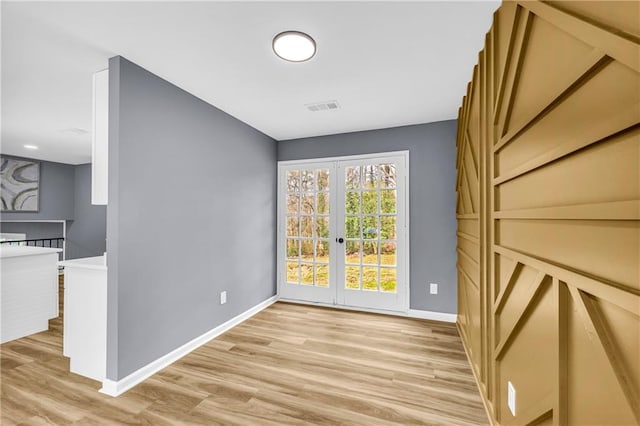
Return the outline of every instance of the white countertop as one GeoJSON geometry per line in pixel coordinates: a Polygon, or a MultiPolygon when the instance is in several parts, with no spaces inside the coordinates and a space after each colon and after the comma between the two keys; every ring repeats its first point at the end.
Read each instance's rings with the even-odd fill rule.
{"type": "Polygon", "coordinates": [[[68,260],[58,263],[66,268],[79,268],[101,270],[107,270],[107,266],[105,264],[104,256],[97,256],[95,257],[81,258],[68,260]]]}
{"type": "Polygon", "coordinates": [[[0,245],[0,258],[8,258],[26,256],[41,255],[54,253],[58,253],[64,251],[60,248],[37,247],[31,246],[18,246],[8,245],[2,244],[4,245],[0,245]]]}

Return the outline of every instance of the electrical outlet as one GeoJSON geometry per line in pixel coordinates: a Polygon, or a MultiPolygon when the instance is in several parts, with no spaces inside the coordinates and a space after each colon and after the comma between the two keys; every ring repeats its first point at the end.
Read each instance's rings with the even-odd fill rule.
{"type": "Polygon", "coordinates": [[[515,416],[516,414],[516,391],[513,385],[509,380],[508,383],[508,387],[507,404],[512,415],[515,416]]]}
{"type": "Polygon", "coordinates": [[[437,294],[438,294],[438,284],[436,283],[430,283],[430,289],[429,293],[434,295],[437,294]]]}
{"type": "Polygon", "coordinates": [[[227,300],[227,293],[226,291],[222,291],[220,294],[220,304],[226,304],[227,300]]]}

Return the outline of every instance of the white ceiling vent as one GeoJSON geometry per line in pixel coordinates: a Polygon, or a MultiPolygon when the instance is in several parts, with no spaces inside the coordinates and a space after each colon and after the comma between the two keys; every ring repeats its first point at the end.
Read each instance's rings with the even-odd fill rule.
{"type": "Polygon", "coordinates": [[[307,109],[313,112],[333,110],[336,110],[340,108],[340,107],[337,101],[333,100],[332,101],[316,102],[317,103],[306,104],[307,109]]]}

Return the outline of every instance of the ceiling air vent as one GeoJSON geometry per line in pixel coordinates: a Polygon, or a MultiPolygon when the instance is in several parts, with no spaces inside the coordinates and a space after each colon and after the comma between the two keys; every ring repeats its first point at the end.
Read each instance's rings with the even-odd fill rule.
{"type": "Polygon", "coordinates": [[[340,108],[340,107],[337,101],[333,100],[333,101],[318,102],[309,104],[306,104],[307,109],[313,112],[324,111],[335,110],[340,108]]]}

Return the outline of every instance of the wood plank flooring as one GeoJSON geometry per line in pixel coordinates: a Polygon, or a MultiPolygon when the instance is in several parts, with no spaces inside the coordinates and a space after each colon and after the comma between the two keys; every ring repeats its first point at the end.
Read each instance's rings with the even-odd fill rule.
{"type": "Polygon", "coordinates": [[[66,425],[148,424],[153,425],[197,424],[216,425],[346,424],[361,425],[411,424],[473,425],[489,424],[459,337],[453,324],[280,303],[276,303],[247,321],[193,352],[118,398],[98,394],[99,383],[68,372],[70,362],[62,356],[62,317],[52,320],[48,331],[1,345],[1,424],[66,425]]]}

